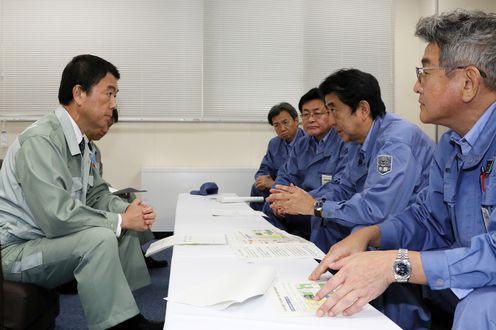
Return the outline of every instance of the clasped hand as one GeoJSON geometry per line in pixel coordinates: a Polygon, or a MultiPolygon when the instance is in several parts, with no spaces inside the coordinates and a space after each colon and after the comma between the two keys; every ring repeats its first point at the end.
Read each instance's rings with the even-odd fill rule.
{"type": "Polygon", "coordinates": [[[313,208],[315,201],[313,197],[306,191],[292,184],[289,186],[277,185],[270,190],[271,194],[266,200],[270,202],[272,210],[277,214],[294,214],[313,215],[313,208]]]}
{"type": "Polygon", "coordinates": [[[255,182],[255,186],[257,190],[262,191],[271,188],[274,183],[274,182],[271,176],[269,175],[262,175],[257,177],[255,182]]]}
{"type": "Polygon", "coordinates": [[[139,231],[149,230],[155,221],[155,214],[153,209],[150,205],[142,203],[139,199],[135,199],[128,207],[125,212],[122,216],[122,225],[121,225],[123,229],[129,229],[139,231]]]}

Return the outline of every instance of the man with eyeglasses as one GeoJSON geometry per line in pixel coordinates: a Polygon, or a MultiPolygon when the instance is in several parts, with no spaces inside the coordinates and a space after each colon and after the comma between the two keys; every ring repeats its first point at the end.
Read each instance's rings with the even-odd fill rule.
{"type": "Polygon", "coordinates": [[[428,172],[434,150],[434,143],[419,127],[399,117],[387,112],[382,99],[378,82],[372,75],[356,69],[344,69],[333,73],[322,82],[319,89],[327,108],[334,115],[336,131],[347,144],[349,149],[346,167],[338,183],[325,185],[311,195],[297,187],[277,186],[272,195],[268,199],[274,202],[272,206],[281,208],[285,213],[292,214],[315,215],[312,219],[312,233],[311,240],[326,253],[331,246],[350,234],[355,227],[373,224],[381,222],[389,215],[396,214],[415,201],[416,196],[428,183],[428,172]]]}
{"type": "MultiPolygon", "coordinates": [[[[269,141],[266,154],[263,158],[259,168],[255,175],[255,182],[252,187],[251,196],[263,196],[264,200],[269,194],[269,190],[273,185],[278,173],[279,168],[285,163],[289,156],[291,149],[299,138],[305,134],[299,126],[298,113],[290,103],[283,102],[273,106],[268,114],[268,122],[274,129],[277,135],[269,141]]],[[[250,203],[251,207],[256,210],[262,210],[264,203],[250,203]]]]}
{"type": "Polygon", "coordinates": [[[421,192],[416,202],[404,211],[378,225],[362,228],[332,247],[325,258],[309,277],[314,281],[329,268],[339,270],[316,295],[316,300],[334,292],[319,309],[317,315],[354,315],[368,302],[383,293],[394,282],[406,288],[412,288],[411,283],[424,285],[424,299],[416,301],[419,310],[412,310],[411,305],[399,305],[385,313],[400,325],[409,325],[408,329],[428,329],[430,325],[430,314],[426,304],[433,301],[437,306],[454,314],[453,329],[495,329],[496,317],[493,305],[496,298],[496,171],[493,166],[496,159],[496,50],[496,14],[459,10],[423,18],[417,23],[416,35],[427,42],[414,90],[419,95],[420,117],[423,122],[443,125],[451,128],[441,138],[431,166],[428,187],[421,192]],[[369,245],[386,251],[365,251],[369,245]]]}
{"type": "MultiPolygon", "coordinates": [[[[281,168],[275,181],[279,185],[292,185],[297,186],[311,194],[321,186],[330,182],[338,180],[340,172],[344,169],[347,150],[343,142],[334,129],[334,119],[326,108],[317,88],[313,88],[300,98],[298,107],[301,114],[303,128],[306,135],[297,141],[287,161],[281,168]]],[[[276,208],[271,208],[269,204],[265,203],[263,211],[267,215],[269,222],[282,229],[310,240],[310,216],[286,215],[283,211],[276,208]]]]}
{"type": "Polygon", "coordinates": [[[22,132],[9,148],[0,173],[0,239],[4,277],[10,280],[35,284],[48,288],[54,288],[75,278],[77,282],[77,289],[87,322],[88,329],[163,329],[164,322],[147,320],[140,312],[132,292],[151,283],[142,254],[137,232],[148,230],[156,220],[153,208],[137,200],[129,203],[110,193],[107,185],[91,166],[90,155],[85,134],[89,130],[107,127],[116,104],[120,74],[115,66],[102,58],[92,55],[80,55],[73,58],[63,70],[58,97],[60,104],[55,111],[46,115],[22,132]]]}

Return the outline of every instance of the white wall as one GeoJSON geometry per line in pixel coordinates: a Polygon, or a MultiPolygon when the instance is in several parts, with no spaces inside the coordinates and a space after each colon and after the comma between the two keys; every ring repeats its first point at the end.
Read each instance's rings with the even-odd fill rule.
{"type": "MultiPolygon", "coordinates": [[[[140,188],[141,167],[226,167],[257,168],[265,152],[268,140],[273,136],[273,129],[267,124],[203,123],[133,123],[122,122],[113,126],[109,134],[104,137],[98,144],[103,154],[104,172],[105,179],[117,188],[131,186],[140,188]]],[[[9,143],[30,124],[28,123],[6,123],[5,127],[8,133],[9,143]]],[[[1,158],[5,152],[5,148],[0,148],[1,158]]]]}
{"type": "Polygon", "coordinates": [[[415,27],[419,17],[430,15],[435,12],[435,4],[433,0],[422,0],[418,1],[402,0],[394,0],[394,60],[394,70],[395,74],[394,79],[394,100],[395,107],[394,112],[400,115],[410,121],[415,123],[434,139],[435,137],[435,126],[421,123],[419,119],[419,112],[418,95],[413,92],[413,86],[416,80],[415,67],[420,65],[420,60],[424,51],[425,43],[418,38],[414,36],[415,27]]]}
{"type": "MultiPolygon", "coordinates": [[[[196,123],[129,123],[123,122],[114,126],[106,137],[99,142],[103,155],[105,178],[116,187],[140,186],[141,167],[257,167],[265,151],[267,142],[273,135],[272,129],[268,124],[196,123]]],[[[417,97],[413,92],[413,85],[416,79],[414,67],[419,65],[424,46],[413,34],[415,25],[419,17],[435,13],[435,0],[394,0],[395,28],[395,80],[394,111],[404,117],[422,127],[430,136],[434,138],[434,126],[421,124],[418,119],[418,106],[417,97]]],[[[461,7],[496,11],[496,0],[439,0],[440,11],[461,7]]],[[[5,123],[9,136],[9,143],[29,124],[27,123],[5,123]]],[[[322,75],[323,79],[330,72],[322,75]]],[[[0,150],[3,154],[6,150],[0,150]]]]}

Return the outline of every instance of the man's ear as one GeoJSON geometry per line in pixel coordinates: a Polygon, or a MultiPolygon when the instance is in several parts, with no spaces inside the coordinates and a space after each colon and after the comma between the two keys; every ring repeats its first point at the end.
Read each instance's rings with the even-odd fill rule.
{"type": "Polygon", "coordinates": [[[368,102],[364,100],[361,100],[358,105],[356,113],[360,116],[360,117],[364,122],[367,118],[371,117],[371,113],[370,106],[368,102]]]}
{"type": "Polygon", "coordinates": [[[81,85],[75,85],[72,90],[74,102],[79,105],[81,105],[84,100],[84,99],[86,96],[86,92],[82,89],[81,85]]]}
{"type": "Polygon", "coordinates": [[[473,100],[478,93],[481,86],[482,81],[483,77],[481,76],[480,72],[476,67],[472,66],[467,66],[464,70],[464,75],[463,77],[464,81],[462,91],[462,100],[465,102],[469,102],[473,100]]]}

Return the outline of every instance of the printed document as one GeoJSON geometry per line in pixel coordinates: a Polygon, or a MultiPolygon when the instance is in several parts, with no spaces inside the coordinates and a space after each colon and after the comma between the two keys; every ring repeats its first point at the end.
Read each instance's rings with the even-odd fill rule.
{"type": "Polygon", "coordinates": [[[291,243],[279,244],[251,245],[244,246],[240,245],[232,247],[237,255],[243,258],[250,260],[277,258],[304,258],[323,259],[326,255],[314,244],[310,242],[304,243],[291,243]]]}
{"type": "Polygon", "coordinates": [[[227,238],[225,234],[197,235],[199,234],[189,234],[187,235],[179,235],[181,236],[173,235],[157,241],[151,244],[148,248],[145,254],[146,257],[150,256],[162,251],[175,245],[227,245],[227,238]]]}
{"type": "Polygon", "coordinates": [[[292,235],[284,231],[269,229],[264,229],[256,230],[246,231],[238,231],[236,234],[228,235],[228,240],[229,244],[238,256],[249,260],[253,260],[271,258],[307,258],[322,259],[325,255],[315,244],[304,239],[298,236],[292,235]]]}
{"type": "Polygon", "coordinates": [[[297,316],[305,316],[314,315],[320,306],[326,301],[327,297],[320,300],[314,300],[315,295],[326,282],[326,280],[294,282],[280,280],[275,282],[274,286],[272,288],[269,296],[273,299],[275,303],[278,307],[279,311],[286,315],[297,316]]]}
{"type": "Polygon", "coordinates": [[[230,245],[247,245],[270,244],[293,243],[307,243],[308,241],[298,236],[293,235],[283,231],[268,229],[253,229],[255,230],[243,231],[239,231],[235,234],[228,236],[228,240],[230,245]]]}

